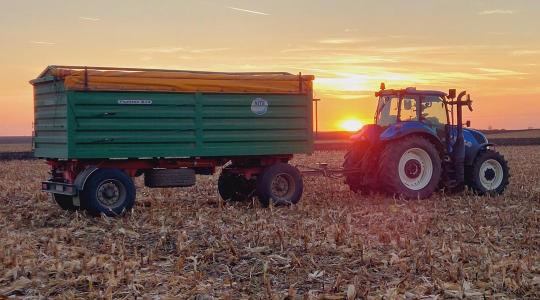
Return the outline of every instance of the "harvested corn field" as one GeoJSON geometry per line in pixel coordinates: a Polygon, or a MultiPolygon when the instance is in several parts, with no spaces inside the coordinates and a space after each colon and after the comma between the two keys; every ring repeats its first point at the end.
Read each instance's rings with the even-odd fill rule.
{"type": "MultiPolygon", "coordinates": [[[[318,177],[305,177],[305,194],[297,206],[261,208],[257,201],[228,204],[221,201],[216,190],[216,177],[201,177],[197,186],[181,189],[147,189],[139,178],[137,203],[132,213],[120,218],[95,218],[63,211],[46,194],[39,192],[40,181],[47,178],[47,165],[41,161],[0,161],[0,296],[83,298],[124,298],[147,297],[202,299],[237,299],[241,298],[264,299],[359,299],[445,298],[540,298],[540,155],[540,146],[498,148],[509,161],[512,177],[507,193],[498,198],[478,197],[470,194],[436,195],[427,200],[405,201],[377,196],[354,195],[342,181],[318,177]]],[[[339,167],[344,152],[321,151],[311,156],[297,156],[292,164],[305,165],[326,162],[339,167]]]]}

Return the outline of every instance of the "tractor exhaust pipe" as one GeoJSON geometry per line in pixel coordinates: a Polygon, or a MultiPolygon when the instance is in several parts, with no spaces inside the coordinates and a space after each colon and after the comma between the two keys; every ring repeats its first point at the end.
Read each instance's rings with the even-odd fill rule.
{"type": "Polygon", "coordinates": [[[465,149],[463,131],[463,110],[462,108],[465,103],[462,99],[466,94],[466,91],[462,91],[458,96],[456,101],[457,113],[457,132],[456,141],[453,148],[453,160],[457,184],[459,185],[463,184],[465,180],[464,176],[465,170],[464,164],[465,158],[465,149]]]}

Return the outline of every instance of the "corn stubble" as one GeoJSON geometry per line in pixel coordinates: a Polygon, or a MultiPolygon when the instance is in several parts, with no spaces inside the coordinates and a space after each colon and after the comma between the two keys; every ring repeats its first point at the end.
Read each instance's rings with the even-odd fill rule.
{"type": "MultiPolygon", "coordinates": [[[[0,297],[13,296],[72,298],[112,298],[215,299],[251,298],[256,299],[324,299],[517,298],[540,298],[540,170],[540,147],[500,147],[512,166],[512,182],[506,194],[498,198],[483,198],[468,194],[448,196],[439,194],[427,200],[404,201],[376,196],[354,195],[341,181],[317,177],[306,177],[304,197],[298,206],[261,208],[257,202],[228,204],[221,201],[216,191],[216,178],[201,177],[196,187],[184,189],[146,189],[138,178],[138,203],[131,213],[117,219],[87,217],[83,214],[61,211],[48,196],[39,192],[39,181],[48,177],[46,165],[40,161],[0,161],[0,297]]],[[[311,156],[297,156],[293,163],[312,166],[317,162],[329,162],[331,166],[340,166],[343,152],[318,152],[311,156]]]]}

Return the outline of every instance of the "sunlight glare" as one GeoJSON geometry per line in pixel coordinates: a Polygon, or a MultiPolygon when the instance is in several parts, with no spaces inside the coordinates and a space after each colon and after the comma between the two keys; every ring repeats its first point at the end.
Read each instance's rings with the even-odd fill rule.
{"type": "Polygon", "coordinates": [[[340,128],[346,131],[353,132],[355,132],[361,129],[364,124],[359,120],[357,119],[345,119],[347,120],[343,120],[340,124],[340,128]]]}

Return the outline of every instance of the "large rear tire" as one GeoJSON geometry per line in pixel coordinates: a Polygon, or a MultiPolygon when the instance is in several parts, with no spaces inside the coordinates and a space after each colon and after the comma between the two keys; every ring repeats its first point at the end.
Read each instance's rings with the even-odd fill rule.
{"type": "Polygon", "coordinates": [[[509,183],[509,177],[510,177],[508,164],[503,155],[493,150],[488,150],[480,152],[477,156],[472,167],[468,169],[469,174],[467,174],[467,185],[476,193],[480,195],[499,195],[503,193],[509,183]]]}
{"type": "Polygon", "coordinates": [[[256,181],[253,179],[248,181],[244,176],[227,172],[223,170],[219,177],[218,182],[218,191],[222,199],[226,201],[233,201],[235,202],[248,200],[250,197],[255,195],[256,191],[256,181]]]}
{"type": "Polygon", "coordinates": [[[361,168],[363,159],[366,157],[367,146],[359,143],[354,143],[344,157],[344,162],[342,166],[345,172],[345,182],[353,192],[365,195],[369,195],[370,193],[375,191],[375,189],[363,183],[362,176],[361,172],[351,172],[353,170],[361,168]]]}
{"type": "Polygon", "coordinates": [[[81,193],[81,204],[87,211],[90,215],[98,216],[102,213],[111,217],[120,215],[130,210],[134,205],[136,193],[134,184],[131,178],[124,172],[118,169],[98,169],[89,177],[81,193]]]}
{"type": "Polygon", "coordinates": [[[399,195],[406,199],[421,199],[429,197],[438,189],[442,170],[441,160],[438,152],[435,146],[430,141],[418,136],[413,136],[391,142],[386,145],[380,156],[378,173],[379,181],[386,192],[393,195],[399,195]]]}
{"type": "Polygon", "coordinates": [[[260,203],[266,208],[271,202],[275,205],[289,205],[298,203],[303,193],[303,181],[300,173],[298,169],[286,163],[277,163],[264,169],[264,171],[257,177],[257,193],[260,203]]]}

